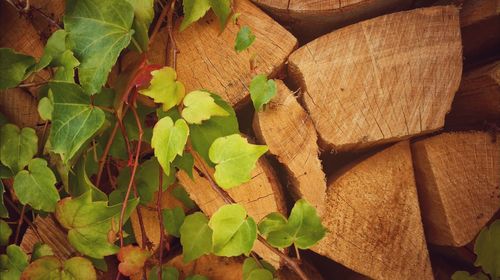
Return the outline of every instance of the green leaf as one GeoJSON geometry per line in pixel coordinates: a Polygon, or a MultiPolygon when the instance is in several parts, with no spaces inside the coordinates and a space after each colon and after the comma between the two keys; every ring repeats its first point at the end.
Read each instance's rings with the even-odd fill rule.
{"type": "Polygon", "coordinates": [[[269,214],[259,223],[258,227],[259,231],[263,236],[267,236],[270,232],[282,230],[281,229],[286,226],[287,222],[287,220],[282,214],[277,212],[274,212],[269,214]]]}
{"type": "MultiPolygon", "coordinates": [[[[122,204],[117,204],[109,207],[104,201],[92,202],[91,192],[88,192],[77,198],[66,198],[60,201],[57,205],[55,214],[57,219],[62,226],[68,230],[68,239],[72,246],[81,253],[94,258],[100,259],[106,256],[116,254],[120,248],[108,241],[108,235],[111,230],[117,231],[122,204]]],[[[138,203],[137,198],[128,201],[124,217],[124,223],[138,203]]]]}
{"type": "Polygon", "coordinates": [[[182,112],[182,116],[188,123],[193,124],[200,124],[204,121],[209,119],[213,116],[229,116],[229,113],[225,111],[222,107],[216,104],[213,98],[209,92],[205,91],[201,91],[193,91],[187,94],[184,99],[183,103],[185,107],[182,112]]]}
{"type": "Polygon", "coordinates": [[[56,203],[61,199],[55,185],[57,181],[55,176],[51,169],[47,166],[47,162],[43,159],[39,158],[35,158],[30,161],[28,167],[29,171],[25,170],[20,171],[15,177],[13,187],[17,197],[21,203],[25,205],[28,204],[34,209],[46,212],[54,212],[56,203]]]}
{"type": "Polygon", "coordinates": [[[171,235],[176,237],[180,237],[180,233],[179,230],[184,221],[185,217],[185,214],[181,207],[176,207],[172,209],[163,209],[162,212],[163,222],[165,226],[166,231],[171,235]]]}
{"type": "MultiPolygon", "coordinates": [[[[162,280],[177,280],[179,277],[179,272],[176,268],[164,265],[162,265],[162,277],[161,275],[162,280]]],[[[150,271],[148,279],[151,280],[158,280],[158,271],[159,267],[158,266],[154,266],[150,271]]]]}
{"type": "Polygon", "coordinates": [[[180,31],[182,31],[205,15],[208,10],[210,9],[210,5],[209,0],[183,0],[183,7],[184,17],[180,26],[180,31]]]}
{"type": "Polygon", "coordinates": [[[167,175],[170,174],[170,165],[177,155],[182,156],[183,152],[189,133],[189,127],[183,119],[176,120],[175,125],[173,121],[170,117],[164,117],[157,122],[153,129],[153,134],[151,142],[151,145],[154,150],[154,153],[163,169],[167,175]]]}
{"type": "Polygon", "coordinates": [[[119,0],[109,0],[105,1],[95,0],[67,0],[64,20],[64,25],[65,29],[68,33],[68,38],[74,47],[72,49],[81,64],[79,68],[79,79],[86,93],[90,94],[97,93],[104,84],[113,65],[115,65],[120,52],[129,45],[133,32],[131,28],[134,16],[134,12],[133,8],[127,1],[119,0]]]}
{"type": "Polygon", "coordinates": [[[162,69],[156,70],[151,72],[152,78],[150,85],[147,89],[141,90],[138,92],[153,99],[155,103],[161,103],[164,111],[167,111],[173,107],[180,104],[185,94],[185,89],[184,85],[180,81],[176,81],[177,75],[174,69],[170,67],[163,67],[162,69]]]}
{"type": "Polygon", "coordinates": [[[237,34],[235,44],[235,51],[240,52],[250,47],[256,38],[256,37],[248,26],[242,26],[237,34]]]}
{"type": "Polygon", "coordinates": [[[35,71],[37,71],[48,66],[54,67],[58,67],[55,74],[54,79],[58,80],[73,81],[74,79],[74,68],[79,65],[79,61],[75,58],[73,52],[67,48],[66,41],[67,36],[67,32],[61,29],[54,32],[48,40],[46,45],[44,49],[44,53],[36,67],[35,71]]]}
{"type": "Polygon", "coordinates": [[[105,120],[105,116],[102,110],[91,105],[89,97],[84,93],[82,88],[76,84],[68,82],[58,81],[54,81],[49,83],[53,98],[52,126],[49,139],[54,152],[60,154],[64,164],[69,162],[80,150],[99,130],[103,125],[105,120]]]}
{"type": "Polygon", "coordinates": [[[82,155],[79,159],[74,168],[74,171],[69,173],[69,182],[68,191],[71,196],[74,197],[80,196],[89,191],[91,191],[93,201],[107,201],[108,199],[107,195],[93,184],[88,177],[85,164],[86,164],[86,155],[82,155]]]}
{"type": "Polygon", "coordinates": [[[209,278],[205,276],[197,274],[193,275],[191,275],[185,278],[185,280],[209,280],[209,278]]]}
{"type": "Polygon", "coordinates": [[[183,258],[184,262],[189,262],[198,258],[206,254],[209,254],[212,250],[212,235],[213,231],[208,225],[208,219],[202,212],[197,212],[186,217],[179,231],[180,233],[180,241],[182,245],[183,249],[183,258]]]}
{"type": "Polygon", "coordinates": [[[486,275],[481,272],[479,272],[473,275],[466,271],[457,271],[452,275],[451,280],[490,280],[490,278],[486,275]]]}
{"type": "Polygon", "coordinates": [[[28,257],[22,250],[19,246],[12,244],[14,245],[9,245],[6,249],[6,254],[0,256],[0,279],[6,279],[11,280],[20,279],[21,274],[24,269],[28,266],[28,257]]]}
{"type": "Polygon", "coordinates": [[[6,124],[0,128],[0,155],[1,163],[7,167],[15,174],[24,168],[37,152],[38,146],[38,138],[34,129],[25,127],[21,130],[16,126],[12,124],[6,124]]]}
{"type": "Polygon", "coordinates": [[[5,188],[0,176],[0,218],[9,218],[9,214],[7,209],[4,204],[3,195],[5,191],[5,188]]]}
{"type": "Polygon", "coordinates": [[[240,204],[232,204],[220,207],[213,215],[209,221],[209,225],[213,232],[212,240],[213,244],[213,251],[215,255],[229,257],[244,254],[248,255],[251,251],[254,243],[257,237],[257,230],[255,222],[251,217],[247,217],[247,212],[240,204]]]}
{"type": "Polygon", "coordinates": [[[249,144],[246,139],[238,134],[234,134],[229,136],[217,138],[210,147],[209,154],[210,160],[216,164],[214,176],[215,180],[221,188],[228,189],[249,181],[251,178],[251,173],[256,163],[260,156],[267,152],[267,146],[249,144]]]}
{"type": "Polygon", "coordinates": [[[0,220],[0,246],[4,246],[8,244],[9,242],[10,237],[12,234],[12,230],[8,224],[3,220],[0,220]]]}
{"type": "Polygon", "coordinates": [[[143,52],[147,51],[149,42],[148,31],[151,23],[154,17],[154,0],[127,0],[132,6],[134,11],[134,15],[135,15],[132,27],[134,30],[133,39],[139,44],[140,50],[133,44],[132,44],[138,51],[143,52]]]}
{"type": "Polygon", "coordinates": [[[184,153],[183,156],[176,156],[176,157],[172,163],[172,166],[187,173],[191,179],[193,179],[193,175],[194,159],[191,153],[184,153]]]}
{"type": "Polygon", "coordinates": [[[33,251],[31,256],[31,260],[32,262],[40,258],[47,256],[54,256],[54,253],[52,249],[49,245],[41,243],[42,242],[37,242],[33,247],[33,251]]]}
{"type": "Polygon", "coordinates": [[[55,256],[45,256],[31,263],[22,273],[22,279],[39,280],[43,280],[47,279],[54,280],[93,280],[97,279],[96,272],[90,261],[82,257],[74,257],[65,261],[64,264],[55,256]]]}
{"type": "Polygon", "coordinates": [[[217,138],[233,134],[239,133],[239,127],[235,112],[232,107],[216,94],[211,93],[211,97],[214,98],[216,104],[223,108],[227,112],[229,113],[229,116],[215,116],[204,122],[200,125],[194,124],[189,125],[191,138],[190,138],[193,148],[211,167],[213,164],[209,158],[209,149],[212,144],[217,138]]]}
{"type": "Polygon", "coordinates": [[[260,74],[255,76],[252,80],[250,84],[250,93],[253,104],[256,111],[261,111],[262,107],[266,104],[276,95],[277,89],[276,84],[274,80],[268,80],[266,75],[260,74]]]}
{"type": "Polygon", "coordinates": [[[258,264],[256,260],[253,258],[248,258],[244,260],[243,269],[243,280],[272,280],[274,279],[273,274],[274,269],[273,268],[270,264],[266,263],[263,261],[261,261],[262,265],[258,264]]]}
{"type": "Polygon", "coordinates": [[[62,53],[60,58],[59,59],[60,66],[59,64],[54,75],[54,80],[59,80],[63,81],[74,82],[74,74],[75,76],[74,70],[80,63],[74,56],[73,52],[69,50],[67,50],[62,53]]]}
{"type": "Polygon", "coordinates": [[[230,14],[231,14],[231,0],[209,0],[210,5],[212,9],[216,15],[219,19],[221,28],[222,29],[225,27],[230,14]]]}
{"type": "Polygon", "coordinates": [[[194,202],[189,196],[189,195],[186,190],[182,186],[178,185],[177,187],[176,185],[172,191],[172,195],[178,200],[182,202],[187,209],[192,209],[196,207],[195,203],[194,202]]]}
{"type": "Polygon", "coordinates": [[[41,98],[38,104],[38,112],[42,120],[47,121],[52,119],[53,106],[53,102],[47,97],[42,97],[44,98],[41,98]]]}
{"type": "Polygon", "coordinates": [[[14,87],[21,83],[30,73],[29,69],[33,66],[36,62],[34,58],[30,56],[18,53],[8,48],[0,48],[0,90],[2,90],[14,87]]]}
{"type": "Polygon", "coordinates": [[[477,256],[475,263],[476,266],[481,266],[483,271],[489,274],[494,279],[500,278],[500,220],[496,220],[487,228],[482,229],[477,238],[475,244],[474,251],[477,256]]]}

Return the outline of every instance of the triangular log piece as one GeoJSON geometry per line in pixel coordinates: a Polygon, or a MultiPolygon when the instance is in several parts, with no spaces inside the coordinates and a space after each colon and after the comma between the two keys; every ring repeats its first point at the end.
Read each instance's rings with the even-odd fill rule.
{"type": "MultiPolygon", "coordinates": [[[[462,246],[473,240],[476,235],[486,224],[500,207],[500,141],[490,134],[485,132],[462,132],[458,133],[445,133],[413,143],[412,148],[417,182],[427,238],[429,242],[439,245],[462,246]]],[[[496,138],[500,137],[497,133],[496,138]]]]}
{"type": "Polygon", "coordinates": [[[308,201],[321,213],[324,203],[326,185],[325,176],[322,170],[321,162],[318,157],[319,152],[317,144],[317,137],[315,128],[309,116],[300,105],[293,94],[282,81],[276,79],[277,87],[277,94],[263,111],[259,112],[254,115],[253,127],[258,139],[269,147],[269,151],[277,157],[278,161],[286,167],[291,183],[291,190],[295,198],[304,198],[308,201]]]}
{"type": "Polygon", "coordinates": [[[409,142],[405,141],[394,145],[360,162],[334,177],[329,184],[323,218],[323,222],[328,230],[327,236],[318,244],[312,250],[346,266],[355,271],[375,279],[433,279],[420,213],[414,176],[409,142]]]}
{"type": "Polygon", "coordinates": [[[309,112],[322,140],[327,147],[344,151],[364,148],[377,144],[395,141],[437,130],[443,126],[445,115],[449,110],[454,95],[459,85],[462,68],[461,42],[457,8],[450,6],[441,6],[396,13],[376,18],[346,27],[326,35],[302,47],[291,55],[289,61],[289,72],[302,89],[306,108],[309,112]]]}

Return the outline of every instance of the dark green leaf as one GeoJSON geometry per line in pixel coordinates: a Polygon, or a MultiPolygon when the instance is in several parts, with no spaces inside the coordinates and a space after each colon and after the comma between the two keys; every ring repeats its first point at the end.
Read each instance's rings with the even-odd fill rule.
{"type": "Polygon", "coordinates": [[[25,127],[21,130],[16,126],[12,124],[6,124],[0,128],[0,156],[1,162],[4,166],[9,167],[13,174],[15,174],[24,168],[37,152],[38,146],[38,138],[34,130],[35,129],[25,127]]]}
{"type": "Polygon", "coordinates": [[[172,167],[174,167],[178,169],[178,170],[182,170],[186,172],[189,176],[192,180],[193,179],[193,175],[194,159],[191,153],[184,153],[183,156],[176,156],[176,157],[172,163],[172,167]]]}
{"type": "Polygon", "coordinates": [[[500,220],[495,220],[488,228],[484,228],[479,234],[476,240],[474,251],[477,256],[475,263],[476,266],[482,266],[483,271],[487,273],[495,279],[500,279],[500,220]]]}
{"type": "Polygon", "coordinates": [[[457,271],[452,275],[451,280],[490,280],[490,278],[486,275],[481,272],[471,275],[469,272],[465,271],[457,271]]]}
{"type": "Polygon", "coordinates": [[[28,266],[28,257],[22,250],[19,246],[15,245],[9,245],[6,249],[6,254],[0,256],[0,279],[4,279],[11,280],[20,279],[21,274],[24,269],[28,266]]]}
{"type": "Polygon", "coordinates": [[[249,27],[247,26],[242,26],[237,34],[237,35],[235,43],[235,51],[240,52],[250,47],[256,38],[249,27]]]}
{"type": "Polygon", "coordinates": [[[198,258],[206,254],[209,254],[212,250],[212,229],[208,225],[208,219],[204,214],[200,212],[195,213],[190,215],[185,218],[184,222],[180,228],[180,233],[181,237],[180,239],[183,249],[183,256],[184,262],[189,262],[198,258]]]}
{"type": "MultiPolygon", "coordinates": [[[[162,277],[161,275],[162,280],[177,280],[179,277],[179,273],[177,269],[173,267],[165,266],[167,265],[162,265],[162,277]]],[[[158,271],[159,267],[158,266],[154,266],[151,270],[149,274],[148,280],[158,280],[158,271]]]]}
{"type": "Polygon", "coordinates": [[[133,39],[139,45],[140,49],[138,49],[134,42],[131,46],[138,51],[143,52],[147,51],[149,42],[148,31],[151,23],[154,17],[154,0],[127,0],[133,7],[135,16],[132,27],[134,30],[133,39]]]}
{"type": "Polygon", "coordinates": [[[250,94],[256,111],[261,111],[262,107],[266,104],[276,95],[277,89],[276,84],[274,80],[268,80],[266,75],[260,74],[255,76],[252,80],[250,84],[250,94]]]}
{"type": "Polygon", "coordinates": [[[108,199],[107,195],[102,191],[95,186],[90,180],[87,174],[85,165],[86,161],[86,155],[82,155],[76,164],[73,171],[69,173],[69,182],[68,191],[71,196],[74,197],[80,196],[89,191],[91,191],[93,201],[107,201],[108,199]]]}
{"type": "Polygon", "coordinates": [[[29,69],[33,66],[36,62],[34,58],[30,56],[21,54],[16,52],[11,49],[5,48],[0,48],[0,90],[14,87],[21,83],[30,73],[29,69]]]}
{"type": "Polygon", "coordinates": [[[178,185],[177,187],[176,185],[172,191],[172,195],[178,200],[182,202],[187,209],[192,209],[196,207],[195,203],[194,202],[189,196],[189,195],[186,190],[182,186],[178,185]]]}
{"type": "Polygon", "coordinates": [[[8,244],[9,242],[10,237],[12,234],[12,230],[8,224],[3,220],[0,220],[0,246],[4,246],[8,244]]]}
{"type": "Polygon", "coordinates": [[[179,229],[183,223],[185,218],[185,214],[181,207],[176,207],[172,209],[163,209],[162,212],[163,222],[165,226],[166,231],[171,235],[176,237],[180,237],[179,229]]]}
{"type": "Polygon", "coordinates": [[[9,218],[9,214],[7,209],[4,204],[3,197],[4,191],[5,193],[5,188],[0,176],[0,218],[9,218]]]}

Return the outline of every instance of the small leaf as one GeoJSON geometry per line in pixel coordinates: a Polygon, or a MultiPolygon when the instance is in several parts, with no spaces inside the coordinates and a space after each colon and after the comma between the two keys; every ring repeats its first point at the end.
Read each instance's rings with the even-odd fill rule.
{"type": "Polygon", "coordinates": [[[205,15],[206,12],[210,9],[210,5],[209,0],[183,0],[183,7],[184,17],[181,24],[180,31],[182,31],[205,15]]]}
{"type": "Polygon", "coordinates": [[[249,144],[246,139],[238,134],[234,134],[229,136],[217,138],[210,147],[209,154],[210,160],[216,164],[214,176],[215,180],[222,188],[227,189],[237,186],[249,181],[251,178],[251,173],[254,168],[256,163],[260,156],[267,152],[267,146],[249,144]]]}
{"type": "Polygon", "coordinates": [[[172,163],[172,166],[187,173],[191,179],[193,179],[193,175],[194,159],[191,153],[184,153],[183,156],[176,156],[176,157],[172,163]]]}
{"type": "Polygon", "coordinates": [[[222,30],[226,25],[228,19],[231,13],[231,0],[209,0],[210,5],[212,9],[218,18],[220,22],[220,26],[222,30]]]}
{"type": "Polygon", "coordinates": [[[185,214],[181,207],[176,207],[172,209],[163,209],[162,212],[163,222],[165,226],[166,231],[171,235],[176,237],[180,237],[180,233],[179,230],[184,221],[185,217],[185,214]]]}
{"type": "Polygon", "coordinates": [[[29,68],[36,64],[34,57],[18,53],[8,48],[0,48],[0,90],[2,90],[14,87],[21,83],[29,74],[29,68]]]}
{"type": "Polygon", "coordinates": [[[172,195],[178,200],[182,202],[187,209],[192,209],[196,207],[195,203],[194,202],[190,197],[186,190],[182,186],[178,185],[177,187],[176,185],[172,191],[172,195]]]}
{"type": "Polygon", "coordinates": [[[54,280],[64,280],[68,279],[81,280],[93,280],[97,279],[96,272],[90,261],[82,257],[74,257],[65,261],[63,265],[57,257],[51,256],[45,256],[34,261],[23,271],[21,279],[38,280],[43,280],[47,279],[54,280]]]}
{"type": "Polygon", "coordinates": [[[251,97],[254,107],[256,111],[261,111],[262,107],[266,104],[275,96],[277,91],[276,84],[274,80],[268,80],[266,75],[260,74],[255,76],[252,80],[250,84],[250,89],[249,89],[251,97]]]}
{"type": "Polygon", "coordinates": [[[185,107],[182,112],[182,116],[188,123],[193,124],[200,124],[204,121],[209,119],[213,116],[229,116],[229,113],[224,110],[221,106],[217,105],[209,92],[203,91],[193,91],[186,95],[184,99],[183,103],[185,107]]]}
{"type": "Polygon", "coordinates": [[[164,117],[156,123],[153,129],[153,134],[151,142],[151,145],[158,160],[164,171],[167,175],[170,174],[170,165],[177,155],[182,156],[183,152],[189,133],[189,127],[183,119],[178,120],[174,123],[170,117],[164,117]]]}
{"type": "Polygon", "coordinates": [[[476,266],[481,266],[483,271],[489,274],[493,279],[500,278],[500,220],[496,220],[487,228],[482,229],[477,238],[475,243],[474,250],[477,256],[475,263],[476,266]]]}
{"type": "Polygon", "coordinates": [[[12,230],[8,224],[3,220],[0,220],[0,246],[4,246],[8,244],[9,242],[10,237],[12,234],[12,230]]]}
{"type": "Polygon", "coordinates": [[[141,248],[136,246],[128,245],[129,246],[122,247],[117,255],[118,260],[120,261],[118,268],[119,272],[126,276],[131,276],[141,272],[144,266],[146,261],[151,255],[147,250],[141,248]]]}
{"type": "Polygon", "coordinates": [[[38,146],[38,138],[34,129],[25,127],[21,130],[16,126],[12,124],[6,124],[0,128],[0,155],[1,163],[10,169],[15,174],[24,168],[37,152],[38,146]]]}
{"type": "Polygon", "coordinates": [[[73,81],[74,79],[74,68],[79,65],[79,61],[75,58],[73,52],[67,48],[66,42],[67,34],[65,30],[61,29],[54,32],[48,40],[44,49],[44,53],[39,62],[36,66],[36,71],[46,67],[46,66],[57,67],[54,79],[58,80],[73,81]]]}
{"type": "Polygon", "coordinates": [[[256,38],[256,37],[248,26],[242,26],[237,34],[237,35],[235,43],[235,51],[240,52],[250,47],[256,38]]]}
{"type": "Polygon", "coordinates": [[[282,214],[277,212],[274,212],[269,214],[259,223],[258,227],[259,231],[263,236],[267,236],[270,232],[277,231],[281,230],[287,224],[287,220],[282,214]]]}
{"type": "MultiPolygon", "coordinates": [[[[179,272],[176,268],[167,266],[166,265],[162,265],[162,274],[161,276],[162,280],[175,280],[179,279],[179,272]]],[[[148,280],[158,280],[158,271],[159,267],[158,266],[154,266],[151,270],[149,274],[148,280]]]]}
{"type": "Polygon", "coordinates": [[[28,166],[29,171],[23,170],[18,173],[15,177],[13,187],[15,192],[21,203],[25,205],[28,204],[33,208],[37,210],[41,210],[47,212],[54,212],[56,204],[60,199],[60,197],[55,185],[57,181],[55,176],[51,169],[47,165],[47,163],[44,159],[36,158],[31,160],[28,166]]]}
{"type": "Polygon", "coordinates": [[[38,104],[38,112],[42,120],[47,121],[52,119],[53,106],[53,102],[47,97],[42,97],[44,98],[41,98],[38,104]]]}
{"type": "Polygon", "coordinates": [[[42,242],[37,242],[33,247],[33,251],[31,256],[31,260],[32,262],[42,257],[49,256],[54,256],[54,253],[52,249],[49,245],[41,243],[42,242]]]}
{"type": "Polygon", "coordinates": [[[263,261],[261,261],[262,265],[258,264],[256,260],[253,258],[248,258],[244,260],[243,269],[243,280],[272,280],[274,279],[273,275],[273,271],[274,271],[273,267],[267,263],[263,261]]]}
{"type": "Polygon", "coordinates": [[[0,256],[0,279],[20,279],[22,271],[28,266],[28,257],[22,250],[19,246],[15,245],[9,245],[6,249],[6,254],[0,256]]]}
{"type": "Polygon", "coordinates": [[[209,225],[213,232],[212,240],[213,244],[213,251],[215,255],[229,257],[244,254],[248,255],[252,250],[254,242],[257,237],[257,231],[255,221],[250,217],[247,218],[246,210],[239,204],[232,204],[220,207],[213,215],[210,220],[209,225]]]}
{"type": "Polygon", "coordinates": [[[1,179],[3,177],[0,177],[0,218],[9,218],[9,214],[7,209],[4,204],[3,197],[3,193],[5,192],[5,188],[3,183],[1,179]]]}
{"type": "Polygon", "coordinates": [[[473,275],[466,271],[457,271],[452,275],[451,280],[490,280],[490,278],[486,275],[481,272],[479,272],[473,275]]]}
{"type": "Polygon", "coordinates": [[[152,71],[151,74],[153,77],[150,83],[149,88],[139,91],[140,93],[153,99],[155,103],[161,103],[164,111],[167,111],[173,107],[180,104],[185,94],[185,89],[184,85],[180,82],[176,80],[177,76],[175,70],[170,67],[164,67],[164,68],[157,70],[152,71]]]}
{"type": "Polygon", "coordinates": [[[208,225],[208,219],[202,212],[197,212],[186,217],[179,231],[180,233],[180,241],[182,245],[183,249],[183,256],[184,262],[189,262],[198,258],[203,255],[208,254],[212,251],[212,229],[208,225]]]}

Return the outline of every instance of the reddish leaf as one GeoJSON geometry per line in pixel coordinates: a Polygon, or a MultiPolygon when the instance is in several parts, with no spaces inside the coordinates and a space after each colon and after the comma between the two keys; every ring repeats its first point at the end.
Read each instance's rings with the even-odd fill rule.
{"type": "Polygon", "coordinates": [[[121,248],[117,256],[120,263],[118,269],[120,273],[126,276],[130,276],[137,273],[140,273],[146,261],[150,256],[149,252],[141,248],[136,246],[129,245],[121,248]]]}

